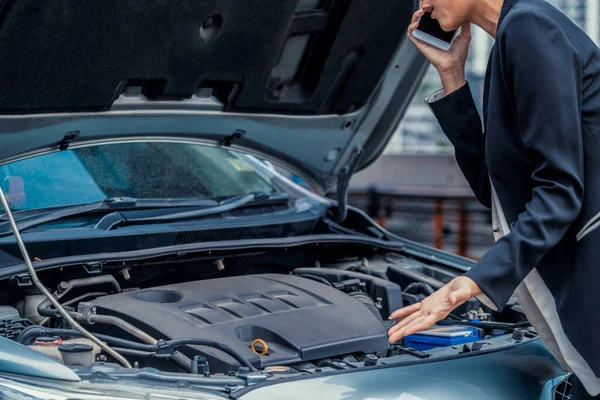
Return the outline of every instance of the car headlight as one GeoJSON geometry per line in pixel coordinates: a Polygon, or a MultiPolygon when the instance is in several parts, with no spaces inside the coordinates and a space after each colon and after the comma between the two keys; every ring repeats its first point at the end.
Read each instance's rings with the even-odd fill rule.
{"type": "Polygon", "coordinates": [[[0,378],[0,399],[23,400],[70,400],[74,399],[89,400],[111,399],[116,400],[136,400],[140,399],[151,400],[172,400],[177,399],[182,400],[186,399],[193,400],[221,400],[225,397],[186,388],[168,386],[161,386],[150,384],[135,384],[119,382],[110,382],[110,377],[107,383],[73,382],[45,381],[30,378],[31,382],[24,382],[22,376],[14,379],[0,378]]]}

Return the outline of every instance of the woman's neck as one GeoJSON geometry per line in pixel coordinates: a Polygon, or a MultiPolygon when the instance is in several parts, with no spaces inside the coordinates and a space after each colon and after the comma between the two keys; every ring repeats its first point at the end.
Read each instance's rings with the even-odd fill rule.
{"type": "Polygon", "coordinates": [[[477,1],[473,11],[471,20],[473,24],[477,25],[495,39],[496,37],[497,28],[504,0],[480,0],[477,1]]]}

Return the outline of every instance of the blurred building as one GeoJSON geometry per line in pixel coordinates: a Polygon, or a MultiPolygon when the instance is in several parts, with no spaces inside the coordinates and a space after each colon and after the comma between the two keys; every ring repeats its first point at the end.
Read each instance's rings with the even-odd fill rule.
{"type": "MultiPolygon", "coordinates": [[[[443,133],[436,120],[424,100],[428,96],[442,86],[435,69],[430,68],[425,77],[419,91],[414,98],[386,151],[388,155],[407,153],[411,154],[426,153],[438,153],[445,154],[453,152],[452,146],[443,133]]],[[[490,52],[494,42],[492,38],[479,28],[474,26],[472,30],[472,42],[466,67],[466,75],[476,103],[481,111],[485,73],[490,52]]],[[[547,0],[567,15],[596,42],[600,46],[600,0],[547,0]]]]}
{"type": "MultiPolygon", "coordinates": [[[[353,178],[352,186],[355,196],[351,198],[351,203],[363,208],[373,216],[381,220],[392,231],[409,239],[461,254],[477,258],[494,242],[490,228],[490,212],[473,200],[467,199],[472,193],[454,158],[452,145],[443,133],[424,99],[442,86],[435,68],[430,68],[387,149],[385,155],[370,167],[353,178]]],[[[473,26],[471,46],[465,72],[477,106],[481,112],[485,74],[491,49],[494,43],[493,39],[479,28],[473,26]]],[[[600,46],[600,0],[547,0],[568,16],[600,46]]]]}
{"type": "Polygon", "coordinates": [[[600,45],[600,0],[547,0],[563,12],[591,37],[597,45],[600,45]]]}
{"type": "MultiPolygon", "coordinates": [[[[416,153],[452,153],[453,149],[448,139],[446,138],[426,103],[425,98],[442,87],[436,69],[430,67],[418,92],[415,96],[387,149],[385,154],[416,153]]],[[[466,75],[476,103],[481,109],[484,79],[489,55],[493,42],[492,38],[478,27],[473,27],[472,34],[472,42],[466,67],[466,75]]]]}

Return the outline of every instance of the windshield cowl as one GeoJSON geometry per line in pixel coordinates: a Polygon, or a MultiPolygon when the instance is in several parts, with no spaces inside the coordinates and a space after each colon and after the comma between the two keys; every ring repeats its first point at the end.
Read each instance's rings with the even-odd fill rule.
{"type": "MultiPolygon", "coordinates": [[[[51,211],[42,211],[36,214],[27,210],[27,216],[19,218],[19,212],[15,215],[18,228],[22,231],[38,226],[66,218],[98,213],[104,211],[116,210],[103,216],[96,225],[95,229],[110,230],[119,225],[141,223],[182,220],[205,217],[232,211],[250,205],[258,206],[273,204],[288,204],[290,196],[284,193],[272,193],[258,192],[245,195],[236,196],[219,201],[203,199],[196,200],[188,199],[151,199],[115,198],[87,204],[55,208],[51,211]],[[122,212],[128,210],[146,210],[143,212],[131,213],[126,216],[122,212]]],[[[0,226],[0,236],[13,235],[9,222],[2,222],[0,226]]]]}

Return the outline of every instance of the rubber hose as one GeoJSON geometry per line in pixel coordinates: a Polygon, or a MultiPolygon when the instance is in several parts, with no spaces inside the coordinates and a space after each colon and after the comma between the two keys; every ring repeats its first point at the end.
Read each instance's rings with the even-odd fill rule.
{"type": "Polygon", "coordinates": [[[432,295],[435,291],[430,285],[425,283],[419,282],[414,282],[407,286],[404,290],[404,292],[411,294],[424,294],[427,296],[432,295]]]}
{"type": "MultiPolygon", "coordinates": [[[[257,370],[250,362],[234,350],[228,346],[224,344],[215,341],[203,339],[189,338],[181,338],[183,339],[178,339],[167,341],[168,347],[175,347],[183,345],[195,345],[211,347],[222,351],[229,355],[242,365],[248,367],[252,371],[256,372],[257,370]]],[[[156,347],[158,351],[158,346],[156,346],[156,347]]]]}
{"type": "Polygon", "coordinates": [[[191,372],[191,366],[192,360],[179,351],[174,351],[170,359],[173,362],[185,371],[187,372],[191,372]]]}
{"type": "MultiPolygon", "coordinates": [[[[184,345],[195,345],[211,347],[222,351],[230,356],[242,365],[247,367],[252,371],[258,371],[251,363],[230,347],[224,344],[210,340],[191,338],[185,338],[165,341],[160,344],[144,344],[110,336],[96,333],[96,337],[101,340],[112,345],[129,349],[150,352],[158,352],[160,349],[173,348],[184,345]]],[[[33,326],[24,330],[17,339],[19,343],[27,345],[32,343],[34,338],[43,335],[48,335],[82,337],[81,333],[75,330],[49,328],[33,326]]]]}
{"type": "MultiPolygon", "coordinates": [[[[68,301],[64,303],[60,303],[64,306],[70,306],[83,300],[90,297],[94,297],[95,298],[108,295],[108,292],[92,292],[90,293],[86,293],[82,295],[68,301]]],[[[38,324],[43,327],[49,321],[51,317],[47,316],[38,324]]],[[[53,315],[56,315],[57,311],[51,307],[45,309],[44,312],[47,312],[47,310],[51,310],[53,313],[53,315]]]]}
{"type": "Polygon", "coordinates": [[[353,292],[348,294],[363,304],[364,304],[366,308],[374,314],[377,319],[383,324],[383,319],[379,310],[371,298],[367,294],[360,292],[353,292]]]}
{"type": "Polygon", "coordinates": [[[511,330],[532,325],[529,321],[524,321],[516,323],[504,323],[500,322],[480,321],[479,322],[462,320],[458,321],[449,321],[441,320],[443,321],[438,321],[437,325],[464,325],[482,328],[511,330]]]}
{"type": "Polygon", "coordinates": [[[295,276],[298,276],[307,279],[313,280],[324,284],[330,286],[330,287],[333,286],[331,282],[330,282],[324,278],[316,275],[308,274],[299,274],[295,276]]]}
{"type": "MultiPolygon", "coordinates": [[[[27,346],[33,344],[35,338],[37,337],[50,335],[55,336],[61,336],[82,337],[78,330],[68,329],[49,328],[38,326],[30,326],[22,331],[19,335],[16,340],[19,343],[27,346]]],[[[131,343],[136,343],[130,341],[101,334],[95,334],[98,338],[110,344],[126,347],[131,343]]]]}
{"type": "MultiPolygon", "coordinates": [[[[79,288],[104,284],[110,284],[116,292],[121,292],[120,286],[116,280],[112,275],[100,275],[102,276],[97,276],[72,280],[67,282],[67,286],[63,291],[54,293],[53,296],[59,301],[75,288],[79,288]]],[[[46,299],[38,305],[38,313],[43,316],[50,317],[54,315],[57,311],[51,308],[51,303],[49,299],[46,299]]]]}
{"type": "Polygon", "coordinates": [[[319,362],[317,365],[318,368],[321,368],[325,366],[332,368],[336,370],[344,370],[344,368],[333,363],[333,362],[326,360],[319,362]]]}
{"type": "MultiPolygon", "coordinates": [[[[149,344],[155,344],[157,341],[157,339],[151,336],[144,331],[131,324],[120,318],[113,316],[105,315],[93,314],[89,316],[89,323],[93,323],[113,325],[129,334],[143,342],[149,344]]],[[[74,313],[77,319],[82,313],[74,313]]]]}

